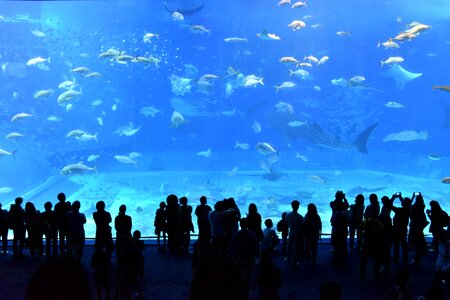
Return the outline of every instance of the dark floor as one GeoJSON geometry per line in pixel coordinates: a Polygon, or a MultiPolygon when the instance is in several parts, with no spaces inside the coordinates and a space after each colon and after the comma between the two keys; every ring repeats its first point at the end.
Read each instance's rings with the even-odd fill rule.
{"type": "MultiPolygon", "coordinates": [[[[324,243],[319,245],[318,265],[314,268],[309,265],[293,268],[286,263],[280,255],[275,255],[275,263],[281,268],[283,277],[282,287],[280,291],[281,299],[319,299],[319,286],[326,280],[334,280],[343,286],[344,299],[383,299],[393,283],[393,278],[399,265],[393,264],[390,275],[383,275],[378,282],[373,279],[371,265],[369,265],[366,280],[359,279],[359,253],[350,253],[347,265],[343,268],[336,268],[330,264],[332,253],[330,243],[324,243]]],[[[192,278],[191,255],[181,256],[172,255],[167,252],[158,251],[154,245],[147,245],[145,252],[145,270],[144,287],[145,299],[188,299],[190,284],[192,278]]],[[[44,262],[45,258],[27,256],[19,261],[14,260],[11,254],[0,254],[0,300],[23,299],[29,279],[38,266],[44,262]]],[[[430,283],[434,273],[436,256],[435,252],[430,252],[423,260],[422,266],[411,266],[411,281],[410,288],[414,296],[423,295],[430,283]]],[[[93,246],[87,245],[85,251],[82,262],[88,272],[92,283],[92,271],[90,267],[90,257],[93,252],[93,246]]],[[[249,299],[257,299],[257,290],[252,290],[249,299]]]]}

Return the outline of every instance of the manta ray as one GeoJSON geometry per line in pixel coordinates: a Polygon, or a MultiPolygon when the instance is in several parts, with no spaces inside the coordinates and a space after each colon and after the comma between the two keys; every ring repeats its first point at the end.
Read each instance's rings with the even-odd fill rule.
{"type": "Polygon", "coordinates": [[[399,65],[399,64],[395,63],[385,72],[381,73],[381,75],[382,75],[390,77],[395,80],[398,89],[403,89],[406,84],[407,83],[412,80],[416,78],[421,76],[423,73],[413,73],[406,70],[399,65]]]}
{"type": "Polygon", "coordinates": [[[203,0],[166,0],[165,3],[165,9],[171,13],[177,12],[180,13],[185,16],[194,14],[195,13],[199,11],[204,7],[205,3],[203,0]]]}

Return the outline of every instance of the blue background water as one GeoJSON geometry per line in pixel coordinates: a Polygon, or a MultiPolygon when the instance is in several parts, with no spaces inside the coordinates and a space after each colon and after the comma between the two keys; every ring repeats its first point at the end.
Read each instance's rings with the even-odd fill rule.
{"type": "MultiPolygon", "coordinates": [[[[163,1],[77,2],[0,1],[0,60],[2,67],[0,75],[0,133],[4,135],[16,131],[26,135],[19,140],[1,140],[0,148],[9,151],[17,150],[16,161],[7,156],[0,160],[0,187],[12,187],[15,191],[1,196],[7,202],[53,176],[58,177],[61,169],[66,165],[83,161],[88,166],[97,166],[100,173],[178,170],[231,171],[235,166],[241,170],[261,170],[260,161],[266,158],[254,149],[257,142],[268,142],[279,151],[278,160],[271,166],[278,171],[318,169],[336,170],[351,169],[367,169],[439,179],[449,175],[449,131],[446,109],[450,104],[450,94],[440,91],[432,91],[431,86],[450,84],[448,55],[450,48],[448,33],[450,10],[445,1],[434,1],[433,7],[422,1],[337,1],[308,1],[306,8],[292,9],[288,6],[278,7],[276,1],[208,1],[201,10],[177,23],[165,8],[163,1]],[[350,145],[360,131],[374,123],[379,124],[368,140],[368,155],[352,150],[339,150],[322,147],[301,139],[286,139],[282,132],[272,129],[267,116],[276,112],[275,105],[281,101],[291,103],[296,117],[317,124],[350,145]],[[181,97],[175,95],[169,78],[173,75],[185,77],[186,64],[198,68],[198,75],[192,76],[193,84],[203,74],[214,74],[219,76],[209,93],[200,93],[194,84],[190,92],[181,97]],[[304,81],[289,76],[289,69],[295,68],[278,63],[281,56],[292,56],[301,59],[308,55],[331,57],[325,64],[308,69],[312,79],[304,81]],[[380,62],[390,56],[402,56],[405,60],[400,66],[411,72],[424,74],[399,90],[392,78],[381,75],[389,66],[380,67],[380,62]],[[433,27],[412,40],[401,43],[399,49],[385,49],[376,45],[396,35],[412,21],[418,21],[433,27]],[[255,74],[264,78],[264,85],[253,88],[234,87],[234,93],[226,97],[225,86],[234,82],[226,76],[229,65],[245,75],[255,74]],[[132,56],[153,56],[162,60],[158,65],[134,63],[120,64],[108,58],[98,58],[99,54],[113,47],[132,56]],[[57,85],[66,79],[75,80],[82,95],[71,101],[73,109],[69,112],[55,100],[62,91],[57,85]],[[198,116],[198,112],[180,111],[188,122],[176,128],[171,125],[173,97],[181,98],[185,108],[190,103],[200,106],[206,116],[198,116]],[[428,131],[428,140],[401,142],[382,142],[385,136],[405,130],[428,131]],[[357,75],[363,75],[371,88],[351,88],[334,86],[330,80],[342,78],[349,79],[357,75]],[[73,129],[82,129],[93,134],[98,132],[98,141],[81,142],[65,136],[73,129]],[[134,151],[141,153],[137,166],[118,162],[113,155],[126,155],[134,151]],[[28,60],[38,56],[52,59],[48,70],[25,65],[28,60]],[[86,78],[69,70],[82,65],[102,74],[100,78],[86,78]],[[135,136],[120,136],[113,132],[131,122],[141,129],[135,136]],[[260,40],[256,35],[264,30],[280,35],[281,41],[260,40]],[[276,93],[274,86],[289,80],[296,82],[298,87],[276,93]],[[307,27],[294,32],[286,25],[295,19],[306,21],[307,27]],[[153,117],[146,117],[138,112],[145,106],[153,106],[161,111],[153,117]],[[33,99],[34,91],[50,88],[55,91],[51,96],[33,99]],[[11,123],[11,116],[21,112],[31,113],[34,117],[11,123]],[[210,30],[210,34],[192,33],[190,25],[201,25],[210,30]],[[246,37],[249,42],[225,43],[224,37],[246,37]],[[406,108],[394,109],[383,106],[389,101],[401,102],[406,108]],[[248,151],[234,148],[236,140],[250,144],[248,151]],[[144,43],[143,36],[147,33],[160,34],[149,43],[144,43]],[[261,124],[262,131],[256,134],[251,128],[255,120],[261,124]],[[101,155],[95,162],[85,162],[91,153],[101,155]],[[211,149],[212,157],[205,158],[196,153],[211,149]],[[47,35],[41,38],[31,35],[34,28],[47,35]],[[352,36],[337,36],[336,31],[350,31],[352,36]],[[61,118],[60,122],[47,121],[50,114],[61,118]],[[440,161],[429,160],[429,154],[439,154],[440,161]],[[103,101],[98,107],[90,105],[97,98],[103,101]],[[96,117],[103,117],[103,127],[97,123],[96,117]],[[314,24],[323,25],[318,29],[310,28],[314,24]],[[320,86],[321,92],[314,91],[313,86],[320,86]],[[236,112],[232,117],[224,114],[231,111],[236,112]],[[308,160],[295,158],[297,153],[308,160]]],[[[201,1],[192,1],[194,7],[201,1]]],[[[177,1],[168,3],[177,7],[177,1]]]]}

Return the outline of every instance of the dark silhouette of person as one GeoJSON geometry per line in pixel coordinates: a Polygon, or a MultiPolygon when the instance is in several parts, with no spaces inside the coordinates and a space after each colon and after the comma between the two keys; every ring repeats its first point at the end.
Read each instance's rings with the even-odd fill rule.
{"type": "Polygon", "coordinates": [[[207,204],[207,200],[206,196],[201,196],[200,199],[200,205],[197,206],[195,210],[195,214],[197,217],[197,223],[199,232],[198,237],[198,241],[202,243],[210,243],[211,237],[211,225],[209,219],[209,214],[212,210],[210,206],[208,205],[207,204]]]}
{"type": "Polygon", "coordinates": [[[262,220],[261,216],[258,211],[256,204],[252,203],[250,203],[248,208],[247,219],[248,225],[248,229],[252,231],[256,234],[257,238],[260,243],[263,239],[264,235],[263,236],[262,225],[262,220]]]}
{"type": "Polygon", "coordinates": [[[414,260],[411,262],[420,266],[422,257],[428,252],[428,247],[425,239],[424,232],[425,227],[430,223],[426,220],[425,210],[425,206],[424,201],[422,195],[417,195],[413,194],[413,201],[415,197],[415,201],[411,208],[411,212],[409,228],[409,236],[411,244],[415,252],[414,260]]]}
{"type": "Polygon", "coordinates": [[[164,202],[160,202],[159,207],[156,211],[154,220],[155,234],[157,237],[157,242],[158,250],[165,250],[166,244],[166,236],[167,224],[166,207],[166,203],[164,202]],[[163,240],[162,246],[161,243],[161,237],[163,240]]]}
{"type": "Polygon", "coordinates": [[[332,281],[326,281],[321,285],[320,290],[320,300],[339,300],[343,299],[343,294],[341,285],[336,282],[332,281]]]}
{"type": "Polygon", "coordinates": [[[336,202],[334,206],[334,212],[332,213],[331,222],[332,229],[331,238],[333,249],[333,254],[334,258],[333,263],[336,266],[341,267],[345,265],[347,258],[347,247],[348,225],[348,216],[346,208],[348,206],[343,202],[336,202]]]}
{"type": "Polygon", "coordinates": [[[348,210],[350,206],[345,196],[345,192],[344,194],[343,191],[338,190],[335,194],[335,198],[334,200],[330,202],[330,207],[332,210],[332,212],[333,214],[336,209],[336,204],[340,204],[340,209],[346,211],[348,210]]]}
{"type": "Polygon", "coordinates": [[[433,238],[432,241],[432,245],[434,249],[438,249],[439,241],[439,235],[442,230],[449,225],[449,217],[447,213],[441,208],[440,204],[436,200],[432,200],[429,204],[431,208],[426,210],[426,213],[430,221],[429,232],[432,233],[433,238]]]}
{"type": "Polygon", "coordinates": [[[115,218],[114,222],[116,233],[116,253],[117,259],[123,251],[123,249],[127,248],[132,241],[132,236],[131,232],[132,228],[132,218],[126,214],[126,205],[122,204],[119,208],[119,213],[115,218]]]}
{"type": "Polygon", "coordinates": [[[257,282],[259,298],[261,300],[275,300],[280,299],[279,294],[279,290],[282,284],[282,276],[281,271],[274,263],[270,254],[266,252],[262,252],[261,256],[261,260],[257,277],[257,282]]]}
{"type": "Polygon", "coordinates": [[[114,252],[114,245],[112,237],[111,226],[109,225],[112,221],[110,213],[105,210],[105,201],[98,201],[96,204],[97,211],[93,213],[93,218],[95,222],[96,226],[95,245],[95,251],[98,252],[105,250],[110,256],[113,250],[114,252]]]}
{"type": "Polygon", "coordinates": [[[247,290],[248,291],[251,285],[251,281],[253,273],[253,269],[257,258],[259,258],[259,241],[256,235],[248,226],[248,218],[241,218],[240,223],[241,229],[233,235],[231,247],[230,251],[232,256],[240,267],[241,269],[247,290]]]}
{"type": "Polygon", "coordinates": [[[369,217],[373,216],[371,213],[372,209],[376,211],[377,218],[380,212],[380,207],[378,199],[378,196],[375,194],[371,194],[369,197],[369,201],[370,203],[366,208],[364,212],[364,219],[368,219],[369,217]]]}
{"type": "Polygon", "coordinates": [[[175,252],[179,251],[182,244],[182,239],[181,222],[178,207],[179,209],[178,197],[173,194],[167,196],[166,201],[167,206],[166,207],[167,226],[168,244],[169,249],[171,252],[175,252]]]}
{"type": "Polygon", "coordinates": [[[91,266],[94,271],[94,283],[96,290],[97,299],[110,299],[111,289],[111,281],[112,267],[109,253],[103,250],[101,251],[94,251],[94,252],[91,258],[91,266]],[[105,298],[103,298],[103,294],[105,294],[105,298]]]}
{"type": "Polygon", "coordinates": [[[45,261],[33,274],[28,284],[26,291],[25,300],[58,300],[62,299],[67,300],[92,300],[92,292],[90,286],[88,277],[84,268],[80,261],[74,258],[67,256],[62,256],[60,257],[52,257],[45,261]]]}
{"type": "Polygon", "coordinates": [[[59,202],[55,205],[54,209],[56,221],[57,229],[59,240],[59,244],[60,254],[63,255],[66,253],[67,225],[67,221],[66,216],[70,209],[70,203],[66,201],[66,196],[64,193],[60,193],[56,196],[59,202]]]}
{"type": "Polygon", "coordinates": [[[41,213],[41,217],[43,224],[43,233],[45,237],[45,253],[47,258],[57,255],[57,248],[58,244],[57,237],[57,230],[56,217],[54,212],[52,209],[52,203],[47,201],[44,205],[44,212],[41,213]]]}
{"type": "Polygon", "coordinates": [[[356,250],[361,250],[362,244],[362,227],[361,229],[365,207],[364,202],[364,197],[362,194],[358,194],[355,199],[355,203],[350,206],[349,229],[349,245],[351,250],[354,251],[354,243],[356,233],[356,237],[357,243],[356,250]]]}
{"type": "Polygon", "coordinates": [[[35,255],[36,251],[39,256],[43,256],[42,223],[39,210],[37,211],[33,203],[27,202],[25,205],[25,213],[24,218],[25,222],[26,230],[28,234],[28,246],[30,251],[30,255],[33,256],[35,255]]]}
{"type": "Polygon", "coordinates": [[[378,212],[376,209],[372,209],[369,211],[370,215],[363,221],[362,228],[363,226],[363,245],[360,264],[360,277],[363,278],[365,277],[368,261],[371,256],[373,259],[373,274],[375,279],[379,279],[380,261],[381,261],[382,245],[384,230],[383,223],[379,220],[378,216],[378,212]]]}
{"type": "Polygon", "coordinates": [[[279,243],[279,239],[278,236],[273,228],[273,221],[270,219],[266,219],[264,222],[265,226],[266,226],[263,231],[263,240],[261,243],[261,253],[267,252],[271,256],[274,252],[276,247],[279,243]]]}
{"type": "Polygon", "coordinates": [[[116,296],[120,299],[131,299],[131,288],[135,289],[137,298],[140,299],[143,297],[141,281],[144,275],[144,256],[142,252],[144,251],[144,243],[140,240],[141,234],[139,230],[134,231],[132,241],[124,247],[122,249],[120,255],[120,259],[118,259],[117,268],[117,287],[116,296]]]}
{"type": "Polygon", "coordinates": [[[286,256],[287,245],[288,241],[289,227],[286,221],[286,217],[287,213],[285,212],[283,212],[280,221],[278,221],[277,226],[277,231],[280,232],[281,232],[282,238],[282,246],[281,251],[283,256],[286,256]]]}
{"type": "Polygon", "coordinates": [[[322,222],[316,207],[313,203],[309,203],[307,207],[307,212],[304,219],[305,231],[305,241],[306,257],[309,262],[314,265],[316,264],[316,261],[318,249],[318,243],[321,238],[322,228],[322,222]]]}
{"type": "Polygon", "coordinates": [[[379,219],[383,226],[383,233],[381,242],[380,247],[380,261],[381,265],[385,268],[379,272],[388,275],[390,270],[391,260],[391,252],[393,236],[393,226],[392,219],[390,215],[392,205],[394,198],[389,199],[386,195],[381,198],[382,207],[380,212],[379,219]]]}
{"type": "Polygon", "coordinates": [[[194,227],[192,221],[192,213],[193,209],[192,206],[188,205],[188,198],[186,197],[180,197],[179,200],[180,204],[179,208],[180,222],[182,234],[182,246],[181,244],[182,250],[180,250],[184,253],[188,253],[189,251],[191,237],[190,239],[190,233],[193,232],[194,234],[194,227]]]}
{"type": "Polygon", "coordinates": [[[0,234],[2,241],[2,245],[3,253],[5,254],[7,253],[8,241],[8,232],[9,230],[8,225],[8,221],[7,216],[8,212],[9,211],[2,209],[2,205],[0,202],[0,234]]]}
{"type": "Polygon", "coordinates": [[[288,247],[287,251],[287,255],[285,260],[289,261],[293,264],[300,265],[300,261],[303,259],[304,249],[304,237],[305,233],[304,226],[304,219],[302,215],[298,213],[298,211],[301,203],[297,200],[293,200],[291,203],[292,211],[286,215],[286,221],[289,227],[288,247]]]}
{"type": "Polygon", "coordinates": [[[247,289],[239,266],[235,261],[228,257],[222,256],[212,256],[200,263],[200,264],[195,270],[192,279],[189,297],[190,300],[247,300],[247,289]]]}
{"type": "Polygon", "coordinates": [[[398,263],[399,259],[400,245],[402,249],[402,259],[403,263],[408,264],[408,244],[407,240],[408,234],[408,228],[411,211],[411,199],[407,197],[403,198],[400,194],[395,194],[391,197],[394,201],[398,198],[400,200],[401,206],[397,207],[393,205],[391,208],[394,213],[393,222],[392,243],[393,241],[393,261],[398,263]]]}
{"type": "Polygon", "coordinates": [[[226,237],[226,243],[227,253],[229,253],[229,248],[230,250],[233,235],[239,230],[239,221],[241,218],[241,214],[239,209],[235,202],[234,198],[223,199],[223,203],[225,215],[223,223],[224,228],[226,237]]]}
{"type": "Polygon", "coordinates": [[[224,211],[224,205],[223,201],[217,201],[214,206],[214,210],[209,213],[209,218],[211,226],[212,244],[212,254],[217,255],[227,255],[227,250],[226,252],[227,246],[226,233],[224,225],[224,221],[226,217],[226,213],[224,211]]]}
{"type": "MultiPolygon", "coordinates": [[[[410,276],[410,271],[406,266],[402,266],[397,270],[395,278],[395,282],[392,288],[388,292],[385,299],[390,300],[405,300],[414,299],[412,294],[409,288],[410,276]]],[[[436,299],[434,298],[427,298],[425,299],[436,299]]]]}
{"type": "Polygon", "coordinates": [[[13,250],[13,254],[14,258],[19,258],[23,257],[23,252],[25,241],[26,230],[24,216],[26,211],[22,208],[23,198],[18,196],[15,200],[15,204],[12,204],[8,213],[8,221],[13,231],[13,245],[12,243],[13,250]]]}
{"type": "Polygon", "coordinates": [[[68,250],[69,255],[72,255],[78,259],[81,259],[83,254],[85,243],[85,234],[84,225],[86,222],[86,218],[84,214],[79,211],[81,206],[80,202],[77,200],[73,202],[71,207],[71,211],[67,213],[67,220],[69,241],[68,250]]]}

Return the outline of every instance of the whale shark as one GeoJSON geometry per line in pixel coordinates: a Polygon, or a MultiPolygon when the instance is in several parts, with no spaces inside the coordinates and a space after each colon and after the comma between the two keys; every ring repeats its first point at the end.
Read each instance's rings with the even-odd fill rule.
{"type": "Polygon", "coordinates": [[[328,148],[337,149],[354,149],[362,153],[368,153],[367,146],[368,139],[378,124],[376,123],[369,126],[356,136],[353,142],[349,143],[342,141],[339,136],[333,134],[322,129],[318,123],[314,122],[305,122],[304,126],[292,127],[288,125],[294,116],[278,112],[271,112],[266,114],[263,120],[265,124],[272,128],[279,133],[285,138],[290,140],[303,139],[313,144],[328,148]]]}

